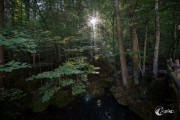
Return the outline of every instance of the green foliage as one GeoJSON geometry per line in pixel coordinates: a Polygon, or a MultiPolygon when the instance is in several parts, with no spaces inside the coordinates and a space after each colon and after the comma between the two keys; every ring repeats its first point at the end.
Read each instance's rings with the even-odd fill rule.
{"type": "Polygon", "coordinates": [[[102,83],[96,82],[91,82],[91,85],[88,86],[86,90],[86,94],[90,97],[94,97],[103,95],[105,92],[105,91],[102,85],[100,84],[102,83]]]}
{"type": "Polygon", "coordinates": [[[52,97],[54,93],[58,91],[59,87],[52,87],[53,83],[53,81],[49,81],[51,82],[46,82],[45,86],[44,84],[40,89],[39,88],[40,94],[44,94],[42,97],[42,102],[48,101],[50,98],[51,97],[52,97]]]}
{"type": "Polygon", "coordinates": [[[84,92],[86,92],[85,88],[87,87],[81,82],[79,82],[75,84],[72,86],[72,95],[74,95],[84,92]]]}
{"type": "Polygon", "coordinates": [[[20,99],[26,95],[27,94],[22,93],[24,92],[18,89],[11,89],[7,90],[2,88],[0,88],[0,101],[6,101],[4,100],[9,101],[10,101],[18,99],[20,99]]]}
{"type": "Polygon", "coordinates": [[[26,79],[26,80],[41,79],[43,78],[50,79],[50,81],[45,83],[39,90],[40,90],[40,94],[44,94],[43,99],[42,101],[44,102],[50,99],[51,96],[61,88],[66,87],[71,87],[72,91],[72,95],[75,95],[85,91],[86,86],[85,83],[88,80],[87,77],[88,74],[96,74],[100,73],[95,70],[99,69],[98,67],[94,67],[94,66],[86,62],[86,60],[84,57],[80,57],[78,58],[72,58],[67,61],[53,71],[48,71],[37,75],[33,75],[32,77],[26,79]]]}
{"type": "Polygon", "coordinates": [[[61,80],[60,82],[63,88],[64,87],[70,85],[74,83],[73,79],[68,79],[64,80],[61,80]]]}
{"type": "Polygon", "coordinates": [[[10,31],[12,30],[4,30],[0,32],[0,45],[2,45],[9,49],[13,49],[15,51],[24,51],[32,53],[36,53],[36,48],[37,46],[34,39],[33,39],[28,35],[22,32],[23,31],[14,30],[10,31]]]}
{"type": "Polygon", "coordinates": [[[32,68],[25,63],[16,62],[13,60],[3,65],[0,65],[0,71],[11,72],[12,72],[12,70],[23,68],[32,68]]]}
{"type": "Polygon", "coordinates": [[[111,91],[109,92],[113,92],[111,93],[117,92],[117,88],[114,86],[112,86],[109,90],[111,91]]]}
{"type": "Polygon", "coordinates": [[[21,115],[21,113],[17,111],[10,110],[8,111],[3,112],[2,117],[3,115],[2,120],[9,120],[13,119],[16,120],[18,115],[21,115]]]}

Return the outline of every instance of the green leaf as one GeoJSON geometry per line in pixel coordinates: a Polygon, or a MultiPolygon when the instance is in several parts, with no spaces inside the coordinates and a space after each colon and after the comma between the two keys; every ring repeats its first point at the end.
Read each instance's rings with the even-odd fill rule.
{"type": "Polygon", "coordinates": [[[63,80],[61,81],[61,85],[64,87],[70,85],[74,83],[73,79],[66,79],[68,80],[63,80]]]}

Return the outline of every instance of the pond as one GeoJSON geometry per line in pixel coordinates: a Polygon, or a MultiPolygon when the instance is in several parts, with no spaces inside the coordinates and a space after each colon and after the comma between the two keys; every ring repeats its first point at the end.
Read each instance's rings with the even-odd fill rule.
{"type": "Polygon", "coordinates": [[[45,111],[38,113],[34,113],[29,110],[23,112],[21,118],[18,119],[33,120],[141,120],[141,118],[137,115],[128,109],[128,107],[124,106],[118,104],[114,98],[110,93],[106,93],[105,95],[93,98],[89,98],[88,96],[78,97],[72,101],[69,105],[65,107],[59,108],[55,106],[49,106],[45,111]]]}

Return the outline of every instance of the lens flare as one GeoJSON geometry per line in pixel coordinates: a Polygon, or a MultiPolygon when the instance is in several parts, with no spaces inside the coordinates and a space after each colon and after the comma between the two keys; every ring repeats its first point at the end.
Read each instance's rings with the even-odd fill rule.
{"type": "Polygon", "coordinates": [[[97,21],[97,19],[95,18],[91,18],[90,21],[91,24],[95,25],[97,21]]]}

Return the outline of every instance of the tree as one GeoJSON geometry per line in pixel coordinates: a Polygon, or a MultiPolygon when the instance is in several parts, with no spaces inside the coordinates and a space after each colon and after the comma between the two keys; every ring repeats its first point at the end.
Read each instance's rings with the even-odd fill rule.
{"type": "Polygon", "coordinates": [[[139,58],[139,48],[137,35],[136,28],[135,13],[135,8],[136,10],[138,0],[137,0],[135,4],[131,3],[133,2],[127,3],[127,1],[126,0],[125,1],[128,6],[130,21],[130,33],[132,44],[131,46],[133,54],[132,56],[133,66],[133,72],[134,80],[135,84],[139,84],[139,63],[140,65],[139,58]]]}
{"type": "Polygon", "coordinates": [[[126,61],[124,53],[124,49],[123,40],[121,28],[120,25],[121,27],[120,15],[119,8],[119,4],[118,0],[114,0],[114,4],[116,17],[116,24],[117,30],[118,44],[119,48],[120,60],[121,69],[122,79],[123,85],[126,87],[128,87],[128,82],[127,78],[128,80],[128,75],[126,61]]]}
{"type": "Polygon", "coordinates": [[[176,5],[177,1],[175,0],[174,0],[173,9],[173,30],[174,28],[173,32],[174,34],[173,33],[174,40],[173,53],[173,59],[175,60],[176,59],[176,55],[177,41],[177,34],[176,30],[177,32],[176,18],[176,5]]]}
{"type": "Polygon", "coordinates": [[[157,77],[158,69],[158,59],[159,55],[158,57],[159,52],[159,48],[160,38],[160,28],[159,15],[159,11],[158,6],[159,8],[158,3],[160,1],[156,0],[155,1],[155,15],[156,13],[155,20],[155,46],[154,51],[153,66],[153,73],[155,76],[156,77],[157,77]]]}
{"type": "MultiPolygon", "coordinates": [[[[4,0],[0,0],[0,28],[3,28],[4,24],[4,0]]],[[[4,63],[4,49],[3,45],[0,45],[0,65],[3,65],[4,63]]],[[[0,72],[0,86],[3,86],[3,72],[0,72]]]]}
{"type": "Polygon", "coordinates": [[[11,23],[10,20],[10,0],[7,0],[6,3],[6,24],[7,28],[9,28],[11,23]]]}
{"type": "Polygon", "coordinates": [[[25,5],[26,17],[27,22],[28,21],[30,17],[30,6],[29,8],[30,4],[30,0],[25,0],[25,5]]]}
{"type": "Polygon", "coordinates": [[[145,33],[144,44],[143,57],[143,61],[142,74],[144,75],[146,71],[146,56],[147,44],[147,40],[148,26],[148,19],[145,24],[145,33]]]}

